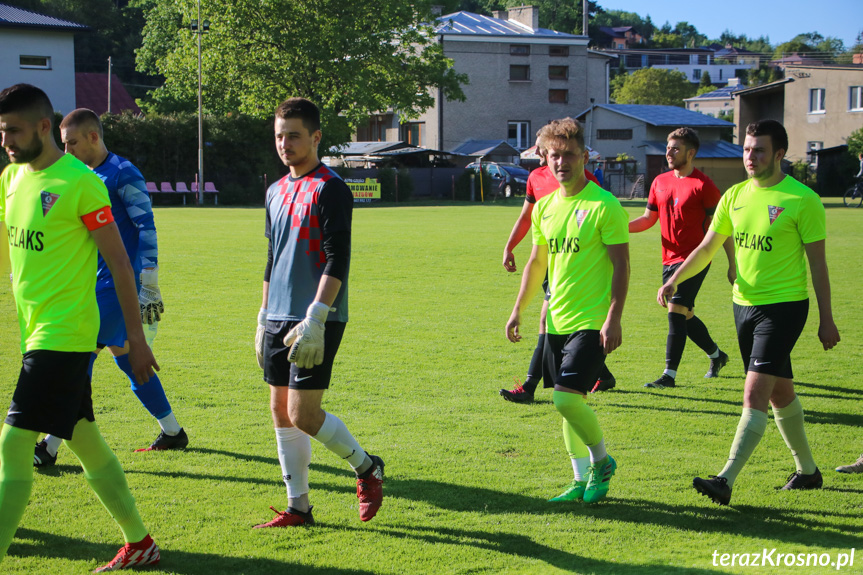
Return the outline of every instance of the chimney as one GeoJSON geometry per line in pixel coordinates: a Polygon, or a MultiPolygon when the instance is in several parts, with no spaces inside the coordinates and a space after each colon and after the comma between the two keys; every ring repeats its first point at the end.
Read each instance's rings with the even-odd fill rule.
{"type": "Polygon", "coordinates": [[[729,87],[738,86],[740,83],[740,79],[736,77],[733,77],[728,79],[727,86],[729,87]]]}
{"type": "Polygon", "coordinates": [[[491,12],[493,13],[492,14],[495,19],[506,20],[508,19],[508,14],[506,10],[495,10],[491,12]]]}
{"type": "Polygon", "coordinates": [[[539,27],[538,23],[539,12],[536,7],[527,5],[529,6],[524,6],[509,8],[509,19],[510,19],[525,25],[535,30],[539,27]]]}

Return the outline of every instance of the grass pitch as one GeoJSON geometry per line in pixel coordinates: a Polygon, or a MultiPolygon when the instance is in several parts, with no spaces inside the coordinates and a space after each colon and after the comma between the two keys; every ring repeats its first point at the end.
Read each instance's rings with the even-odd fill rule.
{"type": "MultiPolygon", "coordinates": [[[[808,435],[826,484],[822,491],[776,492],[794,468],[791,457],[773,422],[733,489],[732,507],[719,508],[691,489],[692,476],[716,473],[723,467],[740,413],[743,377],[735,336],[724,254],[718,256],[699,296],[697,312],[732,359],[718,380],[702,380],[709,360],[689,341],[679,371],[677,388],[657,392],[641,387],[662,373],[667,325],[665,311],[654,302],[661,271],[658,227],[631,237],[632,275],[624,319],[624,344],[607,362],[619,381],[616,390],[590,397],[619,468],[607,499],[595,505],[546,503],[572,478],[550,392],[539,390],[534,405],[504,403],[497,392],[525,374],[533,345],[532,326],[538,323],[539,299],[525,316],[525,340],[517,346],[506,341],[503,331],[518,289],[520,274],[506,274],[501,265],[503,244],[521,207],[512,205],[376,208],[355,209],[349,323],[324,407],[342,418],[366,449],[386,459],[385,504],[370,524],[359,522],[352,473],[342,460],[314,444],[310,480],[317,527],[291,530],[250,530],[286,504],[268,408],[268,389],[255,362],[253,340],[266,252],[263,209],[157,209],[162,287],[167,309],[154,347],[165,389],[192,442],[184,453],[132,453],[151,442],[159,431],[107,355],[96,362],[93,398],[100,427],[122,463],[144,519],[162,549],[163,563],[147,572],[194,575],[298,573],[310,574],[495,573],[703,574],[710,573],[834,573],[836,566],[810,567],[720,565],[722,553],[753,554],[814,554],[832,561],[855,548],[855,563],[839,571],[860,572],[863,566],[863,476],[837,475],[832,468],[854,461],[863,449],[861,354],[863,311],[858,294],[863,272],[863,211],[828,206],[828,251],[835,317],[843,340],[835,350],[824,353],[817,339],[818,313],[813,297],[808,324],[793,354],[796,379],[806,414],[808,435]]],[[[54,469],[37,473],[31,502],[0,572],[13,574],[84,573],[112,559],[122,535],[87,486],[73,454],[64,448],[54,469]]],[[[17,324],[7,282],[0,282],[0,399],[8,405],[20,365],[17,324]]],[[[524,242],[515,253],[520,270],[530,246],[524,242]]],[[[639,216],[644,204],[631,204],[626,210],[639,216]]]]}

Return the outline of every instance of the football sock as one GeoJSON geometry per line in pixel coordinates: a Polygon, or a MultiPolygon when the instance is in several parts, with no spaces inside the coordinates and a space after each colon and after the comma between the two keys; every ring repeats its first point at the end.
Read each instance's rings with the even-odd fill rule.
{"type": "Polygon", "coordinates": [[[4,558],[27,506],[33,485],[33,451],[32,446],[38,436],[37,432],[22,429],[5,424],[0,432],[0,562],[4,558]]]}
{"type": "Polygon", "coordinates": [[[92,381],[92,376],[94,364],[96,360],[98,357],[98,353],[94,352],[91,352],[91,355],[87,373],[88,373],[88,375],[91,379],[92,381]]]}
{"type": "Polygon", "coordinates": [[[607,453],[605,448],[604,439],[602,439],[597,444],[587,446],[590,453],[590,463],[596,463],[602,461],[607,458],[607,453]]]}
{"type": "Polygon", "coordinates": [[[372,466],[372,461],[340,419],[327,411],[325,415],[325,420],[317,435],[312,436],[329,450],[347,461],[358,475],[362,474],[372,466]]]}
{"type": "Polygon", "coordinates": [[[799,399],[796,395],[794,400],[787,406],[783,408],[773,407],[774,420],[786,444],[791,451],[797,467],[797,471],[806,475],[814,473],[817,468],[809,446],[804,427],[804,413],[799,399]]]}
{"type": "Polygon", "coordinates": [[[275,428],[278,456],[285,485],[286,484],[289,506],[306,513],[309,507],[308,497],[309,487],[309,469],[311,458],[311,444],[310,437],[296,427],[275,428]]]}
{"type": "Polygon", "coordinates": [[[676,370],[668,369],[663,370],[663,374],[667,375],[673,379],[676,378],[677,372],[676,370]]]}
{"type": "Polygon", "coordinates": [[[546,337],[545,334],[539,334],[537,344],[535,348],[530,362],[527,376],[522,386],[526,391],[531,392],[535,390],[542,378],[543,370],[542,358],[543,358],[546,337]]]}
{"type": "Polygon", "coordinates": [[[158,419],[165,417],[171,412],[171,407],[168,401],[161,383],[159,377],[156,375],[151,376],[148,382],[138,385],[129,360],[128,353],[114,358],[117,365],[127,376],[130,381],[132,390],[144,406],[152,416],[158,419]]]}
{"type": "Polygon", "coordinates": [[[603,435],[594,412],[586,402],[584,396],[580,394],[554,390],[553,395],[553,401],[556,409],[569,424],[576,436],[588,447],[599,444],[603,440],[603,435]]]}
{"type": "Polygon", "coordinates": [[[685,315],[677,313],[668,313],[668,318],[669,328],[666,346],[666,369],[671,370],[676,372],[682,357],[685,348],[687,335],[687,324],[685,315]]]}
{"type": "Polygon", "coordinates": [[[59,448],[63,441],[63,439],[52,435],[47,435],[43,438],[46,443],[46,451],[52,456],[56,456],[59,448]]]}
{"type": "Polygon", "coordinates": [[[599,376],[599,379],[604,380],[609,380],[614,379],[614,377],[605,363],[603,363],[602,370],[599,376]]]}
{"type": "Polygon", "coordinates": [[[686,333],[691,340],[701,349],[712,358],[718,357],[718,346],[711,337],[706,326],[697,316],[694,316],[686,321],[686,333]]]}
{"type": "Polygon", "coordinates": [[[127,483],[125,475],[117,458],[105,442],[96,424],[81,418],[74,428],[72,440],[66,440],[67,445],[81,462],[85,478],[99,499],[122,530],[126,542],[139,542],[147,536],[148,532],[142,521],[127,483]]]}
{"type": "Polygon", "coordinates": [[[175,436],[179,434],[182,428],[179,425],[172,411],[165,416],[157,420],[163,432],[171,436],[175,436]]]}
{"type": "Polygon", "coordinates": [[[574,479],[580,481],[586,476],[587,470],[590,463],[589,451],[587,447],[566,419],[562,419],[562,426],[563,436],[567,452],[571,460],[574,474],[574,479]]]}
{"type": "Polygon", "coordinates": [[[768,418],[766,413],[752,408],[743,408],[742,413],[730,451],[728,460],[724,468],[718,475],[726,478],[728,486],[732,487],[737,476],[751,455],[763,435],[766,428],[768,418]]]}

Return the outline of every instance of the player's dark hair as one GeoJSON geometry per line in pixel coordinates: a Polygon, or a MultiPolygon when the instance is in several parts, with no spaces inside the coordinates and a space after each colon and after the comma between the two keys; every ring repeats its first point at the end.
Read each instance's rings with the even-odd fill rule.
{"type": "Polygon", "coordinates": [[[787,152],[788,148],[788,138],[787,133],[783,125],[779,122],[775,120],[763,120],[751,123],[747,126],[746,135],[755,137],[762,136],[770,136],[774,153],[780,149],[787,152]]]}
{"type": "Polygon", "coordinates": [[[699,150],[700,144],[698,133],[696,130],[688,127],[680,127],[669,134],[666,140],[677,139],[683,141],[687,148],[692,149],[699,150]]]}
{"type": "Polygon", "coordinates": [[[74,110],[64,117],[60,125],[60,129],[80,128],[90,127],[98,133],[100,139],[104,139],[103,128],[100,119],[94,111],[86,108],[79,108],[74,110]]]}
{"type": "Polygon", "coordinates": [[[554,120],[540,129],[537,133],[537,148],[548,152],[551,147],[561,144],[565,145],[567,141],[574,140],[578,145],[581,150],[585,150],[584,133],[583,128],[579,122],[570,117],[554,120]]]}
{"type": "Polygon", "coordinates": [[[299,118],[310,134],[320,129],[320,112],[318,108],[314,103],[307,99],[298,97],[286,99],[275,109],[275,118],[280,119],[299,118]]]}
{"type": "Polygon", "coordinates": [[[33,85],[21,83],[7,88],[0,92],[0,114],[8,114],[13,113],[30,115],[31,119],[37,121],[43,118],[48,118],[53,128],[54,116],[54,111],[50,100],[43,90],[33,85]]]}

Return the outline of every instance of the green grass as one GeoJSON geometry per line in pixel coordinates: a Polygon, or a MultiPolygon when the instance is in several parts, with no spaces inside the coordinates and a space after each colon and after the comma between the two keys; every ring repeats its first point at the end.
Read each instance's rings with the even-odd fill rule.
{"type": "MultiPolygon", "coordinates": [[[[315,444],[310,478],[317,528],[253,531],[249,527],[270,518],[269,504],[284,509],[285,499],[268,407],[268,390],[254,359],[253,338],[266,250],[262,209],[158,209],[161,275],[166,311],[155,348],[165,388],[192,442],[185,453],[132,453],[152,440],[159,431],[107,356],[96,363],[93,397],[101,429],[122,462],[144,519],[163,551],[163,564],[148,572],[190,575],[300,573],[569,573],[640,574],[836,572],[834,567],[714,567],[712,553],[745,553],[841,553],[856,548],[854,573],[863,563],[863,477],[837,475],[832,468],[855,460],[863,449],[860,282],[863,277],[863,210],[827,209],[834,313],[843,341],[834,351],[824,353],[817,340],[817,307],[812,304],[809,321],[793,356],[810,442],[826,480],[823,491],[775,492],[793,469],[793,461],[773,423],[736,484],[731,508],[716,507],[691,489],[691,477],[721,470],[740,414],[742,375],[722,254],[701,290],[697,310],[716,340],[735,358],[717,381],[702,380],[708,361],[692,343],[687,346],[675,389],[654,392],[641,386],[662,372],[667,321],[654,300],[660,281],[659,227],[631,237],[632,277],[624,321],[624,345],[608,361],[619,382],[616,391],[590,397],[619,468],[607,499],[595,505],[546,503],[572,478],[550,392],[540,390],[533,405],[506,404],[496,392],[524,375],[535,338],[514,346],[504,338],[504,327],[518,288],[519,276],[502,270],[502,248],[520,207],[505,205],[356,209],[351,277],[351,317],[324,407],[341,417],[366,449],[386,459],[385,505],[372,523],[359,522],[352,473],[337,457],[315,444]]],[[[121,533],[85,484],[79,465],[66,449],[53,470],[37,473],[31,502],[0,571],[13,574],[83,573],[110,559],[121,543],[121,533]]],[[[8,404],[20,365],[17,325],[7,283],[0,281],[0,402],[8,404]]],[[[540,307],[537,300],[527,315],[525,334],[532,334],[540,307]]],[[[522,244],[516,254],[519,266],[526,262],[529,246],[522,244]]],[[[632,216],[644,211],[638,203],[626,206],[632,216]]]]}

